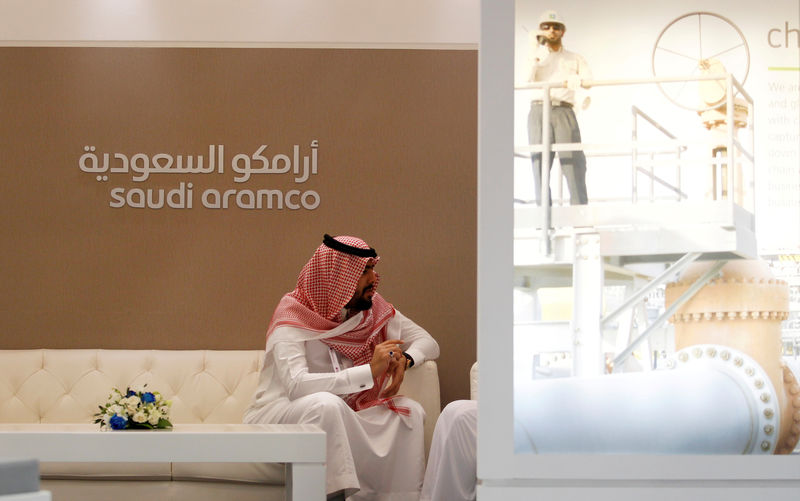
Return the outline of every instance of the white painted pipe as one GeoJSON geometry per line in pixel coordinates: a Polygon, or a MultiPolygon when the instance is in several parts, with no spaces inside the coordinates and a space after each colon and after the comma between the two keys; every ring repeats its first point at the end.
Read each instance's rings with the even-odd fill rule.
{"type": "Polygon", "coordinates": [[[677,353],[671,365],[674,370],[619,374],[586,378],[572,378],[514,381],[515,453],[632,453],[655,454],[729,454],[772,453],[779,424],[776,394],[769,379],[757,363],[742,353],[723,346],[702,345],[690,347],[677,353]]]}

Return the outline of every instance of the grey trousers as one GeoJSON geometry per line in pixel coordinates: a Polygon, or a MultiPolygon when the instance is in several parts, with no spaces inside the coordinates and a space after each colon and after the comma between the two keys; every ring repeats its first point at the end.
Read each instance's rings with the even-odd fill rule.
{"type": "MultiPolygon", "coordinates": [[[[587,204],[588,198],[585,178],[586,172],[586,159],[583,151],[564,151],[559,153],[559,160],[570,194],[570,204],[575,205],[587,204]]],[[[551,143],[577,143],[581,142],[580,130],[573,109],[567,106],[555,106],[551,108],[550,121],[551,143]]],[[[529,141],[531,145],[542,144],[542,103],[532,101],[528,119],[528,127],[529,141]]],[[[533,153],[532,158],[533,170],[536,192],[536,202],[541,205],[541,180],[542,176],[541,163],[541,153],[533,153]]],[[[551,152],[548,164],[548,170],[552,165],[555,153],[551,152]]]]}

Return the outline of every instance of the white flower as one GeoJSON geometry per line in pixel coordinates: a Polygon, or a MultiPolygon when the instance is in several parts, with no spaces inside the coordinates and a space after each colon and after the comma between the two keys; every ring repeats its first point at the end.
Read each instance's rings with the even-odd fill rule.
{"type": "Polygon", "coordinates": [[[141,402],[140,401],[138,397],[129,397],[128,401],[126,406],[128,415],[129,414],[134,414],[139,408],[141,402]]]}
{"type": "Polygon", "coordinates": [[[154,413],[153,415],[152,413],[148,420],[149,424],[156,426],[158,423],[161,417],[158,413],[154,413]]]}
{"type": "Polygon", "coordinates": [[[145,413],[143,411],[139,410],[133,414],[132,419],[134,422],[143,423],[147,421],[147,417],[145,413]]]}

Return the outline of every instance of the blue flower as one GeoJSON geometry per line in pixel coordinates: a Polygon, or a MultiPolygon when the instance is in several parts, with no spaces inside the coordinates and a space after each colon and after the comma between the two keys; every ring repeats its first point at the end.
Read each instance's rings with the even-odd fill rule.
{"type": "Polygon", "coordinates": [[[142,396],[142,401],[145,403],[154,403],[156,399],[154,394],[150,392],[144,392],[142,396]]]}
{"type": "Polygon", "coordinates": [[[136,394],[136,392],[132,390],[128,389],[126,396],[127,397],[135,396],[136,394]]]}
{"type": "Polygon", "coordinates": [[[117,414],[113,414],[115,415],[110,418],[109,423],[110,427],[115,430],[118,430],[126,428],[128,420],[124,417],[117,414]]]}

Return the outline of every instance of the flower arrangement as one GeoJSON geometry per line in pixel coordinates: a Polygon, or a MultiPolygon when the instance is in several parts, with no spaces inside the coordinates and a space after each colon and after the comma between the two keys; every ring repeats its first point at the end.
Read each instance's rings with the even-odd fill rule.
{"type": "Polygon", "coordinates": [[[100,412],[95,414],[95,423],[99,423],[102,430],[143,429],[168,429],[173,427],[169,419],[169,414],[172,401],[164,399],[158,391],[134,391],[129,386],[124,394],[117,388],[113,388],[106,404],[99,406],[100,412]]]}

